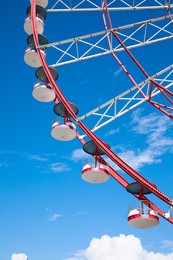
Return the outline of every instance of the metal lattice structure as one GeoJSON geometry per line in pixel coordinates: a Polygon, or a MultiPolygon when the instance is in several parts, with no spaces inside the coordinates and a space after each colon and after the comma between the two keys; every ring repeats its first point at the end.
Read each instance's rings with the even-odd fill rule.
{"type": "Polygon", "coordinates": [[[116,28],[109,29],[107,30],[80,36],[73,38],[51,43],[50,43],[41,47],[54,48],[57,52],[55,56],[59,58],[51,65],[56,67],[90,59],[95,58],[102,56],[111,54],[112,52],[116,53],[124,51],[124,49],[121,44],[117,43],[114,39],[112,32],[116,32],[118,36],[122,38],[123,43],[125,43],[127,48],[130,49],[136,48],[156,43],[163,41],[173,39],[172,24],[171,20],[173,15],[168,15],[161,17],[157,18],[143,21],[132,24],[130,24],[116,28]],[[111,51],[107,43],[107,38],[110,37],[111,51]],[[161,25],[164,20],[164,26],[161,25]]]}
{"type": "MultiPolygon", "coordinates": [[[[141,47],[165,41],[170,41],[173,37],[173,16],[171,12],[173,5],[172,1],[150,1],[146,0],[140,1],[125,1],[119,0],[109,1],[103,0],[101,6],[95,1],[84,0],[78,1],[63,1],[59,0],[54,2],[46,11],[49,13],[66,13],[99,12],[102,17],[104,30],[97,32],[59,41],[48,43],[42,38],[38,32],[37,21],[37,13],[39,12],[37,6],[40,2],[45,4],[46,0],[32,0],[31,4],[32,42],[34,45],[34,54],[38,55],[46,80],[51,86],[55,94],[55,104],[62,104],[66,112],[64,115],[65,120],[69,120],[68,115],[70,115],[75,123],[84,133],[82,136],[76,129],[76,136],[83,145],[86,144],[84,138],[86,136],[90,138],[94,144],[104,152],[110,160],[116,164],[139,184],[153,194],[162,201],[170,206],[170,210],[166,214],[143,194],[142,190],[133,194],[138,199],[150,205],[151,209],[157,211],[160,216],[173,223],[173,219],[169,214],[172,210],[173,204],[173,200],[167,196],[115,154],[94,132],[100,128],[106,125],[145,102],[147,102],[153,106],[171,119],[173,119],[173,102],[172,98],[173,94],[173,65],[170,64],[165,68],[151,76],[148,73],[133,55],[131,50],[141,47]],[[77,115],[56,82],[51,72],[50,68],[55,69],[56,67],[99,57],[111,54],[117,63],[131,82],[133,86],[101,105],[79,117],[77,115]],[[155,11],[164,12],[164,15],[116,27],[113,27],[111,16],[113,12],[144,11],[155,11]],[[134,76],[129,72],[121,61],[117,55],[124,51],[143,76],[141,82],[137,83],[134,76]],[[47,49],[47,54],[51,48],[57,54],[53,56],[52,63],[48,64],[43,50],[47,49]],[[83,121],[92,115],[93,126],[90,130],[83,121]],[[163,98],[163,104],[156,99],[160,94],[163,98]]],[[[98,154],[95,154],[96,159],[102,162],[109,167],[109,174],[126,189],[130,184],[98,154]]]]}

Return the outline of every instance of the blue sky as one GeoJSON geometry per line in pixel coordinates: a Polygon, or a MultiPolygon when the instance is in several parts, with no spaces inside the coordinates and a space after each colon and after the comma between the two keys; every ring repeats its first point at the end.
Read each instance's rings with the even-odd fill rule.
{"type": "MultiPolygon", "coordinates": [[[[36,80],[33,68],[28,67],[23,60],[27,36],[23,29],[23,23],[26,16],[25,11],[29,3],[25,1],[19,1],[8,4],[4,0],[1,6],[1,26],[0,31],[3,38],[1,42],[1,105],[0,189],[0,202],[1,208],[0,223],[0,260],[10,260],[12,255],[15,260],[15,253],[23,260],[26,254],[30,260],[80,260],[86,259],[91,260],[100,259],[99,250],[103,257],[106,251],[107,259],[115,259],[115,255],[121,259],[126,259],[122,253],[127,244],[131,245],[126,254],[131,255],[132,259],[173,259],[173,251],[172,224],[160,218],[160,225],[153,229],[143,230],[135,229],[128,225],[127,218],[128,207],[130,203],[137,200],[128,193],[112,178],[104,184],[94,185],[84,182],[81,178],[82,165],[89,159],[82,150],[80,142],[76,139],[70,142],[59,142],[53,139],[50,134],[52,122],[56,117],[53,111],[53,103],[44,104],[32,99],[32,89],[36,80]],[[138,258],[133,253],[138,250],[138,258]]],[[[171,120],[150,105],[145,103],[137,108],[97,131],[98,136],[104,141],[110,144],[112,150],[150,181],[155,183],[160,190],[172,198],[172,173],[173,139],[172,132],[173,124],[171,120]]],[[[132,86],[130,82],[119,68],[111,55],[65,66],[58,67],[59,77],[58,83],[70,102],[74,102],[79,108],[79,116],[89,111],[132,86]]],[[[90,14],[89,22],[86,13],[78,16],[51,14],[47,16],[45,34],[51,41],[55,41],[95,32],[103,29],[102,18],[100,14],[95,15],[99,20],[98,25],[94,21],[94,14],[90,14]],[[79,28],[79,18],[82,24],[79,28]]],[[[171,64],[173,56],[172,51],[172,40],[163,43],[144,47],[133,51],[134,54],[151,75],[171,64]]],[[[123,52],[120,56],[125,66],[131,70],[136,81],[142,81],[141,74],[133,68],[133,64],[123,52]]],[[[119,12],[113,20],[115,26],[126,23],[119,12]]],[[[153,196],[148,196],[166,212],[169,208],[153,196]]],[[[114,166],[122,176],[130,181],[126,173],[114,166]]],[[[52,60],[51,51],[47,50],[47,60],[52,60]]],[[[152,16],[147,14],[141,20],[152,16]]],[[[127,23],[131,19],[127,16],[127,23]]]]}

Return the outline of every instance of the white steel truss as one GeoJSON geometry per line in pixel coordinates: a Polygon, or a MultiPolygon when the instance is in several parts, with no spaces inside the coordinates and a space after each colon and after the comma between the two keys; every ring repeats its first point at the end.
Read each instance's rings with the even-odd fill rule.
{"type": "Polygon", "coordinates": [[[110,54],[112,52],[120,52],[125,50],[116,40],[112,35],[112,31],[116,32],[116,33],[126,46],[129,49],[140,47],[151,44],[157,43],[162,41],[169,40],[173,38],[173,25],[172,23],[173,15],[168,15],[157,18],[143,21],[119,27],[113,29],[90,34],[56,42],[45,45],[39,46],[41,48],[45,47],[48,48],[52,47],[54,52],[55,50],[57,54],[52,56],[57,60],[54,62],[52,62],[51,66],[55,67],[73,63],[101,56],[110,54]],[[108,36],[111,40],[111,51],[107,41],[107,40],[108,36]]]}
{"type": "MultiPolygon", "coordinates": [[[[129,1],[121,0],[107,0],[107,5],[109,9],[109,11],[117,11],[138,10],[146,10],[150,9],[151,10],[158,9],[173,8],[173,1],[171,0],[167,0],[162,1],[156,0],[127,0],[129,1]]],[[[84,12],[89,11],[87,12],[94,11],[102,11],[101,5],[101,1],[97,1],[97,0],[93,1],[89,0],[58,0],[52,5],[53,6],[46,11],[51,12],[84,12]]]]}
{"type": "MultiPolygon", "coordinates": [[[[81,121],[91,116],[95,117],[92,121],[95,125],[91,128],[92,132],[93,132],[110,123],[119,117],[123,115],[145,102],[146,102],[148,97],[154,98],[156,96],[161,92],[156,87],[152,88],[152,93],[151,90],[151,81],[154,80],[160,84],[165,88],[163,89],[168,89],[173,90],[173,64],[168,67],[157,73],[151,77],[142,82],[137,85],[134,86],[123,93],[115,97],[103,104],[97,107],[91,111],[78,118],[78,121],[81,121]],[[146,97],[142,97],[140,92],[139,89],[140,89],[145,93],[146,97]]],[[[86,136],[81,134],[80,138],[82,139],[86,136]]]]}

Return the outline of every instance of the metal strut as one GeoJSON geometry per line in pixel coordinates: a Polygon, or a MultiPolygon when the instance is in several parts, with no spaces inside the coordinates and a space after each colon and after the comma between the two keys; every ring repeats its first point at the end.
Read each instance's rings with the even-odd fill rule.
{"type": "MultiPolygon", "coordinates": [[[[102,13],[105,30],[111,29],[112,34],[115,38],[120,44],[139,69],[144,75],[147,78],[151,78],[145,70],[137,60],[126,46],[124,42],[120,39],[116,32],[113,29],[110,15],[108,7],[107,2],[106,0],[103,0],[102,5],[103,10],[102,13]],[[107,26],[107,24],[106,17],[107,16],[108,24],[107,26]],[[105,15],[105,11],[106,12],[106,16],[105,15]],[[108,27],[109,24],[109,29],[108,27]]],[[[151,96],[147,96],[141,89],[142,88],[138,88],[139,91],[143,97],[144,98],[152,105],[160,111],[172,119],[173,119],[173,115],[171,113],[172,111],[172,107],[155,102],[151,100],[151,96]],[[171,112],[166,111],[170,109],[171,112]]],[[[107,35],[109,47],[112,54],[115,59],[124,72],[134,85],[138,85],[137,84],[134,79],[129,72],[121,62],[113,51],[112,48],[110,37],[111,36],[107,35]]],[[[167,90],[161,85],[153,79],[149,81],[159,90],[171,105],[173,105],[173,100],[168,96],[173,96],[173,92],[167,90]]]]}
{"type": "MultiPolygon", "coordinates": [[[[162,4],[160,1],[156,0],[146,0],[142,1],[126,0],[120,1],[122,0],[109,0],[108,2],[108,6],[110,11],[123,11],[136,10],[134,11],[141,10],[158,10],[170,8],[173,8],[173,3],[170,3],[173,1],[167,0],[162,4]]],[[[57,0],[55,4],[53,4],[53,6],[46,11],[51,12],[95,12],[99,12],[103,10],[104,8],[99,6],[100,2],[99,1],[85,0],[66,1],[64,0],[57,0]]]]}
{"type": "MultiPolygon", "coordinates": [[[[55,92],[57,96],[57,99],[61,101],[74,120],[78,125],[86,134],[89,137],[94,141],[97,146],[101,148],[110,159],[114,162],[123,170],[129,175],[145,187],[147,188],[154,194],[159,198],[166,203],[171,206],[173,206],[173,200],[169,198],[151,184],[144,178],[129,166],[121,159],[111,150],[93,133],[80,121],[78,121],[78,119],[76,115],[70,105],[68,101],[62,92],[52,76],[48,68],[48,66],[41,51],[39,47],[38,35],[36,25],[36,0],[32,0],[31,5],[31,15],[33,34],[35,45],[41,61],[43,67],[46,75],[55,92]]],[[[128,183],[112,168],[109,165],[110,169],[110,174],[124,187],[126,187],[128,183]]],[[[169,221],[171,223],[173,223],[173,218],[166,218],[164,213],[161,209],[157,208],[158,214],[169,221]]],[[[150,204],[153,208],[154,209],[156,209],[156,206],[151,201],[150,204]]],[[[146,200],[150,201],[149,200],[145,198],[145,195],[142,199],[146,200]]],[[[81,143],[84,143],[84,140],[81,140],[81,143]]],[[[141,199],[137,195],[138,199],[141,199]]],[[[77,132],[77,136],[78,138],[78,134],[77,132]]]]}

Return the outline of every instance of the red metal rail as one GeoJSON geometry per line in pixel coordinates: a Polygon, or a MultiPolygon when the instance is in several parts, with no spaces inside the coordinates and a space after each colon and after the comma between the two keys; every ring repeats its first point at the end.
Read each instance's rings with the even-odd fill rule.
{"type": "MultiPolygon", "coordinates": [[[[105,30],[111,30],[112,34],[121,45],[126,52],[133,61],[148,80],[149,76],[150,77],[143,67],[141,65],[137,60],[126,46],[123,41],[119,38],[117,34],[113,29],[113,28],[109,11],[106,0],[103,0],[102,5],[102,14],[105,30]],[[106,17],[107,15],[108,24],[107,25],[106,17]],[[105,15],[106,12],[106,16],[105,15]]],[[[173,119],[173,115],[167,110],[173,111],[173,107],[158,103],[151,100],[151,96],[146,96],[143,91],[139,88],[138,89],[143,97],[152,105],[166,115],[172,119],[173,119]]],[[[127,76],[132,82],[134,85],[138,85],[137,84],[132,76],[118,58],[115,54],[115,53],[112,49],[111,43],[109,34],[107,35],[109,47],[111,52],[113,56],[120,66],[127,76]]],[[[152,89],[152,84],[156,86],[158,89],[168,101],[173,106],[173,102],[168,95],[173,96],[173,94],[171,91],[167,90],[161,85],[153,79],[150,82],[152,83],[151,86],[152,89]]],[[[169,14],[169,10],[168,8],[168,12],[169,14]]]]}
{"type": "MultiPolygon", "coordinates": [[[[79,121],[77,117],[66,98],[63,93],[60,89],[58,85],[55,81],[50,72],[47,64],[45,58],[40,50],[39,46],[38,35],[36,25],[36,0],[32,0],[31,7],[31,15],[33,35],[35,43],[36,48],[46,75],[55,92],[57,96],[57,99],[62,102],[65,108],[70,114],[74,120],[78,125],[95,144],[103,150],[108,157],[130,176],[138,182],[149,190],[159,198],[166,203],[171,206],[173,205],[173,200],[169,198],[158,189],[154,186],[128,165],[121,159],[110,149],[106,146],[104,142],[102,141],[92,132],[80,121],[79,121]]],[[[125,179],[120,176],[110,165],[109,167],[111,176],[117,181],[125,188],[127,187],[128,183],[125,179]]],[[[136,195],[135,196],[140,200],[145,200],[149,202],[153,209],[156,209],[159,215],[161,216],[171,223],[173,223],[173,218],[165,218],[164,212],[160,209],[156,207],[153,203],[144,196],[140,197],[136,195]]],[[[85,143],[84,140],[79,140],[82,142],[80,143],[85,143]]],[[[79,135],[77,132],[77,137],[79,137],[79,135]]]]}

